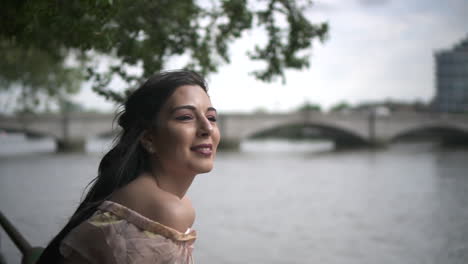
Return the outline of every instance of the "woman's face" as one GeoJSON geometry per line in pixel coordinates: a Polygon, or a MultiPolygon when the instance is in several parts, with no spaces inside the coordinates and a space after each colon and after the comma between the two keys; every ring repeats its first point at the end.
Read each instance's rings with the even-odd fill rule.
{"type": "Polygon", "coordinates": [[[186,85],[177,88],[163,106],[158,116],[157,125],[150,134],[152,140],[156,165],[165,172],[174,173],[196,173],[194,174],[209,172],[213,167],[213,163],[218,144],[220,140],[220,133],[216,122],[217,116],[217,112],[212,106],[210,99],[205,91],[200,86],[186,85]]]}

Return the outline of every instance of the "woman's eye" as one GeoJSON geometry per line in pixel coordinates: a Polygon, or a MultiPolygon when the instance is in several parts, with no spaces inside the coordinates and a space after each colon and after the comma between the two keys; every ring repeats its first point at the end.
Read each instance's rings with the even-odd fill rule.
{"type": "Polygon", "coordinates": [[[182,115],[184,116],[180,116],[176,117],[176,119],[181,121],[190,120],[192,119],[192,117],[188,115],[182,115]]]}
{"type": "Polygon", "coordinates": [[[210,120],[212,122],[216,122],[217,120],[218,119],[214,116],[208,116],[208,120],[210,120]]]}

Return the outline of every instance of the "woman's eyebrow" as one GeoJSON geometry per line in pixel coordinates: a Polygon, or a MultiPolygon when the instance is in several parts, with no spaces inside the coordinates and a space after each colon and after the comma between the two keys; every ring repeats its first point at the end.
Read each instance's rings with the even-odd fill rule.
{"type": "Polygon", "coordinates": [[[196,107],[192,105],[181,105],[183,106],[178,106],[173,108],[171,111],[171,113],[173,113],[178,110],[183,109],[188,109],[193,111],[196,110],[196,107]]]}
{"type": "Polygon", "coordinates": [[[213,107],[208,107],[207,111],[212,111],[217,112],[217,110],[213,107]]]}
{"type": "MultiPolygon", "coordinates": [[[[192,105],[181,105],[183,106],[178,106],[173,108],[171,111],[171,113],[173,113],[178,110],[183,109],[188,109],[194,111],[196,110],[196,107],[192,105]]],[[[213,107],[209,107],[208,106],[207,111],[212,111],[217,112],[217,110],[213,107]]]]}

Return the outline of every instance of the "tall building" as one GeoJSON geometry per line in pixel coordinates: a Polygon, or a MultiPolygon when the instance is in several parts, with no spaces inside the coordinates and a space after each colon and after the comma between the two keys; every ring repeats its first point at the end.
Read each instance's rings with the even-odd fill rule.
{"type": "Polygon", "coordinates": [[[433,102],[434,110],[441,112],[468,112],[468,34],[466,38],[449,50],[443,50],[435,53],[435,59],[436,65],[435,69],[436,85],[436,95],[433,102]]]}

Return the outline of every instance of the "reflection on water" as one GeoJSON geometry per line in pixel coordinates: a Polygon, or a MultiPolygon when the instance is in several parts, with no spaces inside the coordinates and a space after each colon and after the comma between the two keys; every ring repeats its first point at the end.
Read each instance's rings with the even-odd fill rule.
{"type": "Polygon", "coordinates": [[[53,140],[49,138],[43,138],[31,140],[32,139],[27,139],[25,135],[21,133],[15,134],[17,133],[0,133],[0,156],[10,156],[27,153],[50,152],[55,150],[55,144],[53,140]]]}
{"type": "MultiPolygon", "coordinates": [[[[285,152],[304,153],[331,151],[334,146],[332,141],[320,140],[311,141],[303,140],[292,141],[270,139],[266,140],[247,140],[241,143],[239,152],[245,153],[285,152]]],[[[0,156],[9,156],[27,153],[50,152],[54,152],[56,148],[53,138],[27,139],[24,134],[17,134],[11,133],[9,134],[0,134],[0,156]]],[[[113,142],[113,138],[91,138],[87,140],[85,150],[89,153],[104,153],[109,150],[113,142]]]]}
{"type": "MultiPolygon", "coordinates": [[[[241,152],[219,153],[215,169],[208,174],[198,176],[189,192],[197,212],[195,227],[199,234],[196,245],[195,258],[198,263],[319,263],[342,264],[406,263],[449,264],[468,263],[468,150],[444,150],[430,144],[402,144],[380,151],[321,152],[331,148],[330,143],[324,142],[314,146],[307,142],[249,141],[242,144],[241,152]]],[[[96,174],[99,159],[110,144],[109,140],[90,140],[87,154],[18,154],[19,150],[39,151],[39,147],[23,140],[4,141],[0,140],[0,208],[17,226],[34,245],[44,245],[68,218],[78,203],[84,187],[96,174]]],[[[9,263],[19,263],[19,253],[4,233],[0,232],[0,248],[6,255],[9,263]]],[[[42,151],[53,151],[53,141],[45,139],[42,151]]]]}
{"type": "Polygon", "coordinates": [[[333,150],[334,146],[332,141],[319,140],[315,141],[300,140],[294,141],[289,141],[277,139],[270,139],[266,140],[248,140],[241,143],[240,148],[240,152],[257,153],[273,152],[292,153],[303,153],[320,152],[329,151],[333,150]]]}
{"type": "MultiPolygon", "coordinates": [[[[4,133],[0,135],[0,156],[14,156],[20,154],[42,153],[49,152],[55,152],[56,148],[55,144],[54,139],[48,137],[31,139],[27,138],[24,134],[20,133],[4,133]]],[[[113,138],[91,138],[87,140],[85,150],[89,153],[105,153],[111,146],[113,142],[113,138]]]]}

